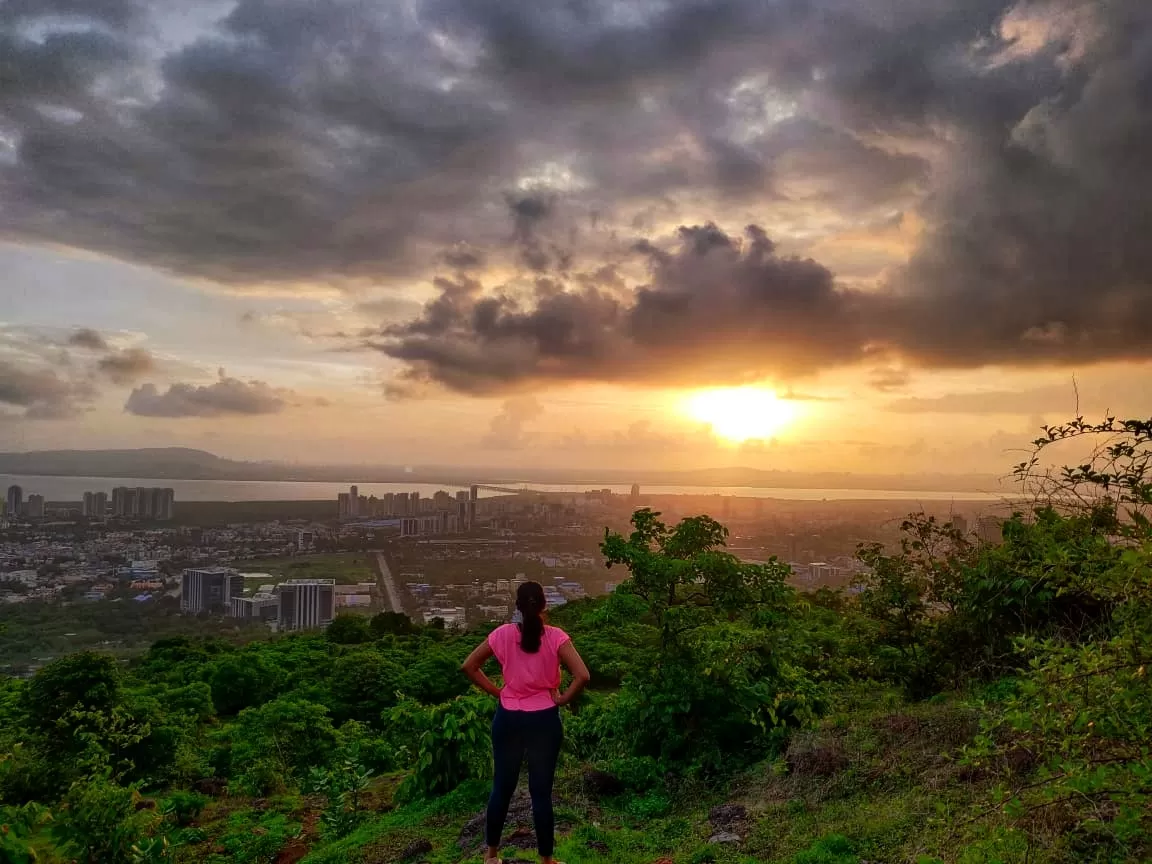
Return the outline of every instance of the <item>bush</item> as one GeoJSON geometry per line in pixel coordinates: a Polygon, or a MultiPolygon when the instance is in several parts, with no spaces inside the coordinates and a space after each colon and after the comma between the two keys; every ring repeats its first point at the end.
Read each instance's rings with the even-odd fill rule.
{"type": "Polygon", "coordinates": [[[51,826],[52,838],[69,854],[90,864],[137,864],[138,857],[132,848],[146,841],[159,830],[161,819],[154,810],[137,809],[138,794],[134,788],[119,786],[103,779],[75,785],[68,791],[60,810],[56,813],[51,826]]]}
{"type": "Polygon", "coordinates": [[[241,712],[232,733],[231,759],[235,776],[240,787],[260,794],[303,779],[313,767],[327,765],[334,755],[336,744],[336,735],[328,716],[328,707],[310,702],[285,697],[241,712]]]}
{"type": "Polygon", "coordinates": [[[320,817],[326,833],[337,838],[346,836],[360,824],[364,815],[361,806],[362,798],[372,778],[372,773],[352,757],[340,760],[330,769],[314,769],[309,779],[309,792],[326,797],[326,805],[320,817]]]}
{"type": "Polygon", "coordinates": [[[38,805],[29,803],[18,807],[0,807],[0,861],[4,864],[35,864],[37,857],[28,840],[29,836],[39,824],[48,817],[48,813],[38,805]]]}
{"type": "Polygon", "coordinates": [[[435,706],[422,706],[409,700],[393,709],[390,720],[402,745],[401,758],[405,759],[411,772],[397,791],[397,800],[428,799],[451,792],[465,780],[489,776],[491,764],[488,732],[495,706],[489,697],[473,695],[435,706]]]}
{"type": "Polygon", "coordinates": [[[622,785],[628,790],[636,793],[643,793],[663,785],[664,773],[658,761],[650,757],[625,757],[609,761],[606,765],[607,772],[619,780],[622,785]]]}
{"type": "Polygon", "coordinates": [[[301,826],[289,820],[285,815],[277,813],[258,814],[248,813],[235,813],[230,819],[228,828],[218,841],[226,853],[219,860],[226,861],[230,864],[272,864],[288,841],[299,835],[301,826]]]}
{"type": "Polygon", "coordinates": [[[166,817],[171,818],[177,826],[186,827],[197,818],[208,802],[208,798],[202,794],[185,790],[177,790],[170,794],[164,804],[162,811],[166,817]]]}

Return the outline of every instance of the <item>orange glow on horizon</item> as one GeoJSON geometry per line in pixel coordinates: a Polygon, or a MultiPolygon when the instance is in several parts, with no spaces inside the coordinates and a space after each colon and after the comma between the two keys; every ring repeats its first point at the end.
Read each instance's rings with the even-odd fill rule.
{"type": "Polygon", "coordinates": [[[688,415],[697,420],[710,425],[715,435],[732,443],[771,438],[795,421],[799,413],[794,402],[780,399],[772,390],[751,386],[747,387],[710,389],[693,394],[686,401],[685,408],[688,415]]]}

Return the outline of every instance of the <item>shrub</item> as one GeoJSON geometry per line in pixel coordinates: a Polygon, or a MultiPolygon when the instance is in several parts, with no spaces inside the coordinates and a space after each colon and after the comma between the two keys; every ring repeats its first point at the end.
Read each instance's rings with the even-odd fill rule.
{"type": "Polygon", "coordinates": [[[471,694],[437,706],[423,706],[411,701],[403,702],[391,712],[391,722],[402,743],[401,759],[405,758],[411,773],[397,791],[397,800],[427,799],[450,792],[467,779],[488,776],[490,769],[489,729],[494,708],[489,698],[471,694]]]}
{"type": "Polygon", "coordinates": [[[331,769],[314,769],[309,779],[309,791],[326,797],[326,805],[320,817],[327,833],[335,837],[344,837],[359,825],[363,817],[361,803],[372,777],[371,772],[353,758],[340,759],[331,769]]]}
{"type": "Polygon", "coordinates": [[[260,814],[258,819],[253,819],[254,813],[235,813],[231,818],[227,829],[217,842],[226,850],[221,859],[232,864],[272,864],[288,841],[299,835],[301,826],[279,813],[260,814]]]}
{"type": "Polygon", "coordinates": [[[161,811],[166,817],[170,818],[179,826],[183,827],[187,826],[198,817],[209,800],[206,796],[192,791],[182,790],[176,790],[168,796],[161,811]]]}
{"type": "Polygon", "coordinates": [[[146,841],[159,830],[161,819],[154,810],[136,808],[139,797],[134,788],[119,786],[105,779],[72,785],[51,825],[52,838],[69,854],[84,862],[92,864],[136,864],[139,855],[132,848],[146,841]]]}
{"type": "Polygon", "coordinates": [[[335,752],[336,736],[325,706],[306,701],[284,697],[255,708],[244,709],[240,714],[232,735],[231,756],[234,775],[243,789],[267,791],[304,778],[312,767],[327,765],[335,752]]]}
{"type": "Polygon", "coordinates": [[[17,807],[0,807],[0,862],[7,864],[35,864],[38,857],[28,842],[28,838],[35,828],[48,817],[47,811],[35,804],[30,803],[17,807]]]}

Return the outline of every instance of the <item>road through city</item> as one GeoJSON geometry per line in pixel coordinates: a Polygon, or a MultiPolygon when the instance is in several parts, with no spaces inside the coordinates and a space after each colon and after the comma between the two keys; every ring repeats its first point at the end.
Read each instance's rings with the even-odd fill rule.
{"type": "Polygon", "coordinates": [[[389,611],[403,613],[404,609],[400,594],[396,586],[384,553],[378,550],[375,554],[380,575],[380,580],[383,584],[384,592],[389,611]]]}

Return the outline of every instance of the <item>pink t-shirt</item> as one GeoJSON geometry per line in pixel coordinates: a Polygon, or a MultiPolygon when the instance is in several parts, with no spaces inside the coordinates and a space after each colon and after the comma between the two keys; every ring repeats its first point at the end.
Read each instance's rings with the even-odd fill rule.
{"type": "Polygon", "coordinates": [[[527,653],[521,649],[521,634],[518,624],[505,624],[489,634],[488,643],[502,668],[505,685],[501,694],[501,703],[505,709],[519,711],[541,711],[555,707],[551,693],[561,685],[559,649],[571,639],[563,630],[545,625],[539,652],[527,653]]]}

